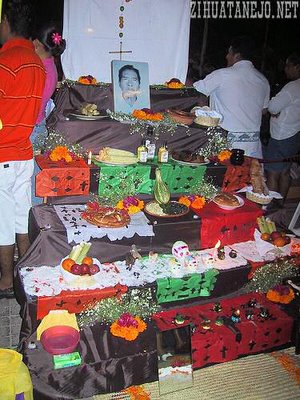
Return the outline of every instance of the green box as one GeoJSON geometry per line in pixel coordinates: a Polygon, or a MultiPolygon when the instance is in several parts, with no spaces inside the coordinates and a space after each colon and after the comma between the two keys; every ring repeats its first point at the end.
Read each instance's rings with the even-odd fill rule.
{"type": "Polygon", "coordinates": [[[58,355],[53,355],[53,356],[54,369],[66,368],[67,367],[80,365],[81,363],[81,357],[79,353],[80,352],[75,352],[71,353],[58,355]]]}

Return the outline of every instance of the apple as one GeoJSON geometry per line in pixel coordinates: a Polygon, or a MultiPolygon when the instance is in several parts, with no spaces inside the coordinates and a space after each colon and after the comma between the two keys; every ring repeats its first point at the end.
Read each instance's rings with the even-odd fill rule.
{"type": "Polygon", "coordinates": [[[87,264],[84,263],[80,265],[81,269],[80,275],[89,275],[90,273],[90,266],[87,264]]]}
{"type": "Polygon", "coordinates": [[[270,236],[272,241],[273,241],[277,238],[282,237],[280,232],[277,231],[273,231],[270,236]]]}
{"type": "Polygon", "coordinates": [[[81,275],[81,265],[80,265],[76,263],[72,265],[71,268],[71,273],[73,273],[75,275],[81,275]]]}
{"type": "Polygon", "coordinates": [[[92,264],[90,267],[90,274],[93,275],[94,275],[100,271],[100,269],[98,265],[96,264],[92,264]]]}

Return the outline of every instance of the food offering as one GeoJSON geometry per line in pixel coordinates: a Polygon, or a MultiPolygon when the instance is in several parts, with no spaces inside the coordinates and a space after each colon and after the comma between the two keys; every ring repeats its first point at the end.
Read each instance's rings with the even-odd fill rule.
{"type": "Polygon", "coordinates": [[[194,165],[198,165],[205,164],[209,163],[209,160],[205,159],[205,157],[196,152],[194,152],[190,150],[184,150],[180,151],[173,151],[172,154],[172,160],[173,160],[183,165],[190,165],[190,166],[194,165]]]}
{"type": "Polygon", "coordinates": [[[256,203],[264,205],[271,203],[272,197],[269,193],[269,190],[265,182],[265,179],[262,167],[260,163],[257,159],[252,159],[250,167],[250,179],[252,186],[252,191],[246,191],[246,197],[250,200],[256,203]]]}
{"type": "Polygon", "coordinates": [[[144,210],[150,215],[157,217],[161,217],[165,218],[172,217],[179,217],[185,215],[189,212],[189,207],[176,201],[171,201],[165,205],[160,204],[155,201],[150,201],[152,202],[147,203],[144,210]]]}
{"type": "Polygon", "coordinates": [[[210,109],[207,105],[203,107],[194,107],[191,111],[195,116],[194,122],[198,125],[205,127],[214,127],[218,126],[223,117],[222,115],[214,110],[210,109]]]}
{"type": "Polygon", "coordinates": [[[176,201],[170,201],[170,191],[166,183],[162,180],[160,168],[156,168],[156,176],[154,186],[154,195],[155,201],[152,201],[146,204],[144,210],[150,215],[158,217],[177,217],[185,215],[189,212],[189,207],[176,201]]]}
{"type": "Polygon", "coordinates": [[[166,114],[176,123],[181,124],[188,125],[188,126],[192,124],[195,118],[195,115],[189,112],[178,110],[176,110],[170,109],[166,111],[166,114]]]}
{"type": "Polygon", "coordinates": [[[86,210],[81,213],[81,217],[90,223],[97,226],[101,228],[118,228],[123,227],[129,224],[131,219],[127,210],[125,209],[118,209],[115,207],[110,207],[102,206],[97,202],[88,202],[86,206],[86,210]]]}
{"type": "Polygon", "coordinates": [[[213,202],[219,207],[224,210],[226,210],[230,211],[243,206],[244,204],[244,200],[239,196],[230,193],[226,193],[225,192],[218,194],[213,198],[213,202]]]}
{"type": "Polygon", "coordinates": [[[134,164],[135,164],[139,161],[138,160],[135,154],[129,151],[108,147],[104,147],[99,151],[99,155],[94,157],[96,160],[108,165],[123,166],[134,164]]]}
{"type": "Polygon", "coordinates": [[[260,238],[265,241],[270,243],[277,247],[282,247],[290,243],[291,242],[291,238],[284,232],[279,232],[276,227],[275,223],[268,218],[267,218],[263,216],[258,218],[257,219],[257,223],[259,228],[260,234],[260,238]]]}
{"type": "Polygon", "coordinates": [[[96,279],[100,273],[100,261],[87,255],[89,251],[92,243],[86,242],[81,242],[81,243],[73,247],[69,255],[63,259],[60,264],[62,273],[64,279],[67,284],[85,287],[91,286],[96,283],[96,279]]]}

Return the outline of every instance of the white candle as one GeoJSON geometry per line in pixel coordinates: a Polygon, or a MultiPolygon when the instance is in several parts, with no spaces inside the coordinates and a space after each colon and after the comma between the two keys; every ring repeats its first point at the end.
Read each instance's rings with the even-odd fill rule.
{"type": "Polygon", "coordinates": [[[88,160],[87,161],[88,165],[91,165],[92,161],[92,151],[89,151],[88,154],[88,160]]]}

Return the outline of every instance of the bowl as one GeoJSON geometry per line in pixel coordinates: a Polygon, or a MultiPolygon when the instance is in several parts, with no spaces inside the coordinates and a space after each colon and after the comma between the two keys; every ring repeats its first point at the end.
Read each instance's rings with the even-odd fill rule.
{"type": "Polygon", "coordinates": [[[195,118],[195,115],[190,113],[191,112],[187,112],[179,110],[167,110],[167,114],[171,119],[177,123],[181,124],[188,125],[188,126],[192,124],[195,118]]]}
{"type": "Polygon", "coordinates": [[[238,208],[243,206],[244,205],[244,201],[243,198],[240,197],[236,195],[234,195],[238,200],[239,201],[239,205],[233,206],[220,204],[218,203],[213,199],[213,202],[219,207],[224,210],[228,210],[229,211],[234,210],[238,208]]]}
{"type": "Polygon", "coordinates": [[[62,325],[58,325],[46,329],[42,334],[40,339],[43,346],[44,350],[53,355],[65,354],[70,353],[74,351],[78,344],[80,339],[80,335],[78,331],[74,328],[69,326],[62,325]]]}

